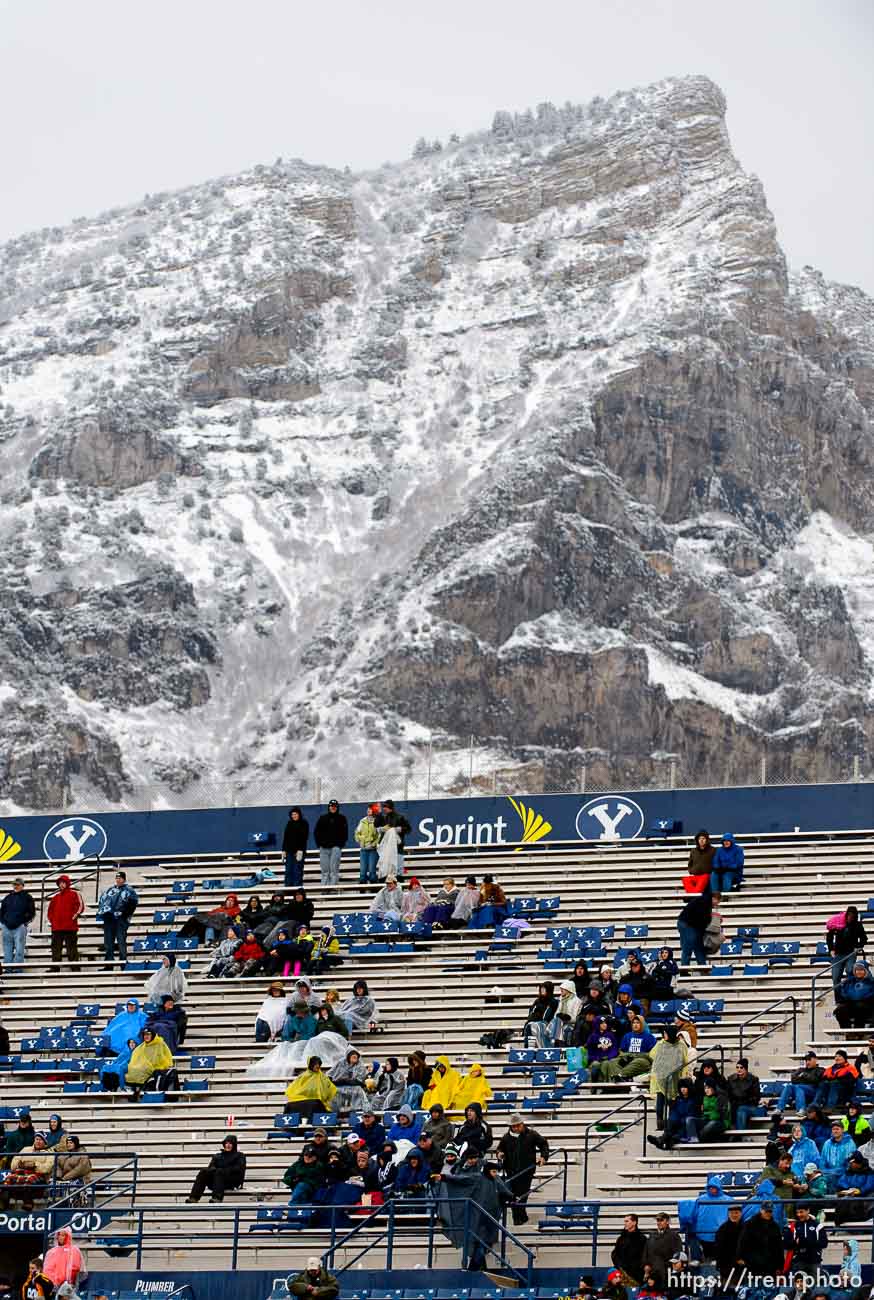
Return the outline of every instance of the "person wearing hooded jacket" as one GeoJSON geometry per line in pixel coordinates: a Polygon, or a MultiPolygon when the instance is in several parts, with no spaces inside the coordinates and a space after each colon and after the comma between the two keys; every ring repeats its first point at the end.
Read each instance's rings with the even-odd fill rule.
{"type": "Polygon", "coordinates": [[[224,1198],[225,1192],[242,1187],[245,1179],[246,1169],[246,1157],[238,1151],[238,1140],[235,1134],[228,1134],[222,1141],[221,1150],[212,1157],[207,1167],[196,1174],[190,1194],[186,1199],[186,1203],[197,1203],[208,1186],[211,1192],[210,1201],[221,1202],[224,1198]]]}
{"type": "Polygon", "coordinates": [[[842,1028],[864,1028],[874,1023],[874,978],[865,960],[858,956],[854,962],[851,974],[842,980],[836,992],[835,1017],[842,1028]]]}
{"type": "Polygon", "coordinates": [[[545,1030],[558,1010],[558,999],[554,993],[554,983],[548,979],[539,984],[537,995],[529,1008],[523,1030],[523,1044],[527,1048],[530,1037],[535,1037],[537,1046],[543,1048],[551,1047],[551,1033],[545,1030]]]}
{"type": "Polygon", "coordinates": [[[288,821],[283,833],[282,850],[285,856],[284,871],[284,882],[287,887],[297,887],[303,884],[305,858],[309,835],[309,824],[303,816],[301,808],[296,806],[290,809],[288,821]]]}
{"type": "Polygon", "coordinates": [[[78,890],[73,887],[70,876],[62,873],[57,880],[58,890],[49,901],[48,910],[48,918],[51,931],[51,971],[59,971],[62,954],[62,949],[66,949],[67,959],[72,964],[79,963],[78,938],[79,918],[84,911],[84,900],[78,890]]]}
{"type": "Polygon", "coordinates": [[[704,936],[710,923],[713,912],[712,896],[709,892],[690,895],[678,916],[677,923],[681,949],[680,966],[690,966],[693,955],[698,966],[705,966],[709,964],[704,942],[704,936]]]}
{"type": "Polygon", "coordinates": [[[74,1287],[83,1265],[82,1255],[75,1243],[69,1228],[59,1228],[55,1234],[55,1243],[45,1254],[43,1265],[43,1272],[51,1281],[55,1289],[67,1283],[74,1287]]]}
{"type": "Polygon", "coordinates": [[[455,1142],[462,1160],[473,1151],[482,1157],[493,1145],[493,1134],[490,1126],[483,1118],[483,1108],[479,1102],[472,1102],[466,1107],[464,1121],[456,1132],[455,1142]]]}
{"type": "Polygon", "coordinates": [[[776,1278],[782,1271],[784,1256],[781,1228],[775,1220],[773,1203],[767,1200],[762,1202],[758,1213],[747,1219],[739,1236],[737,1263],[744,1267],[747,1275],[753,1278],[769,1277],[776,1278]]]}
{"type": "Polygon", "coordinates": [[[338,801],[333,799],[328,802],[327,810],[317,820],[314,832],[315,843],[319,850],[321,883],[323,887],[339,887],[339,878],[342,848],[347,844],[349,834],[347,818],[340,812],[338,801]]]}
{"type": "Polygon", "coordinates": [[[466,1266],[469,1271],[478,1271],[484,1267],[489,1249],[499,1235],[502,1206],[513,1200],[513,1193],[499,1176],[499,1165],[495,1162],[467,1163],[460,1159],[455,1167],[442,1173],[436,1187],[437,1211],[447,1236],[454,1245],[469,1253],[466,1266]]]}
{"type": "Polygon", "coordinates": [[[831,968],[833,987],[837,996],[842,980],[852,974],[855,957],[867,945],[867,934],[859,918],[858,910],[855,905],[849,905],[843,914],[839,914],[829,920],[826,929],[826,942],[832,964],[831,968]]]}
{"type": "Polygon", "coordinates": [[[724,1190],[721,1179],[712,1174],[707,1181],[705,1190],[693,1201],[679,1201],[678,1206],[680,1227],[685,1233],[690,1261],[697,1261],[715,1256],[715,1241],[718,1230],[727,1219],[730,1206],[736,1203],[724,1190]]]}
{"type": "Polygon", "coordinates": [[[725,833],[713,856],[711,875],[711,891],[715,894],[722,894],[739,889],[743,879],[744,851],[736,841],[733,833],[725,833]]]}
{"type": "Polygon", "coordinates": [[[108,1022],[101,1036],[98,1051],[100,1056],[113,1056],[122,1051],[129,1039],[140,1040],[142,1032],[148,1021],[148,1016],[141,1008],[138,998],[129,998],[121,1011],[117,1012],[108,1022]]]}
{"type": "Polygon", "coordinates": [[[101,922],[104,932],[104,969],[112,969],[115,950],[117,946],[120,963],[127,961],[127,933],[132,916],[139,903],[139,898],[133,887],[128,884],[126,873],[119,869],[115,875],[114,883],[100,894],[95,915],[97,920],[101,922]]]}
{"type": "Polygon", "coordinates": [[[526,1204],[536,1168],[549,1160],[549,1145],[547,1139],[534,1129],[527,1126],[521,1113],[515,1112],[510,1115],[508,1129],[498,1142],[496,1153],[507,1185],[513,1194],[512,1216],[514,1225],[521,1225],[528,1222],[526,1204]]]}

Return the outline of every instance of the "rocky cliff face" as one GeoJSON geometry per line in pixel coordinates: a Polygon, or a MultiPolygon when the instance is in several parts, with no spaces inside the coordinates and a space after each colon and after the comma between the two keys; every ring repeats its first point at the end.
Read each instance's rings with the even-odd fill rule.
{"type": "Polygon", "coordinates": [[[592,779],[627,786],[655,778],[673,753],[683,779],[723,781],[754,774],[763,751],[800,778],[845,776],[857,757],[866,768],[874,727],[874,474],[874,303],[859,291],[787,269],[761,186],[732,157],[720,90],[705,79],[686,77],[577,108],[497,115],[493,129],[406,163],[357,176],[286,162],[13,241],[0,249],[0,438],[4,468],[0,522],[0,807],[52,808],[73,797],[113,805],[145,785],[184,805],[199,783],[233,776],[241,793],[268,773],[291,793],[314,770],[332,781],[415,763],[431,730],[484,744],[506,770],[536,759],[559,784],[586,763],[592,779]]]}

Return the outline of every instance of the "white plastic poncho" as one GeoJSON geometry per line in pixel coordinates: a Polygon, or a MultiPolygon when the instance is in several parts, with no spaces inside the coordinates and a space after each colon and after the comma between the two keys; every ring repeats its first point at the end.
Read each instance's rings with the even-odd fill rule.
{"type": "Polygon", "coordinates": [[[344,1059],[350,1047],[350,1042],[332,1031],[325,1031],[308,1040],[292,1043],[280,1042],[270,1052],[247,1068],[245,1075],[246,1079],[265,1080],[290,1080],[298,1070],[306,1067],[307,1061],[314,1055],[321,1059],[323,1068],[327,1071],[344,1059]]]}
{"type": "Polygon", "coordinates": [[[396,873],[398,854],[398,833],[395,827],[385,827],[383,832],[378,854],[377,871],[379,878],[383,879],[396,873]]]}
{"type": "Polygon", "coordinates": [[[256,1018],[265,1022],[269,1027],[272,1036],[278,1036],[283,1029],[289,1008],[289,1001],[287,997],[279,997],[267,996],[258,1011],[256,1018]]]}

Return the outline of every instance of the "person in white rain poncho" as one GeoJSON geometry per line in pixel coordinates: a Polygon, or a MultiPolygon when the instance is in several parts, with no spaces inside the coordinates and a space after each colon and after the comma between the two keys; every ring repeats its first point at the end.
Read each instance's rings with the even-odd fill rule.
{"type": "Polygon", "coordinates": [[[257,1014],[255,1024],[256,1042],[277,1041],[283,1030],[287,1014],[288,1000],[281,981],[273,981],[268,988],[268,992],[257,1014]]]}
{"type": "Polygon", "coordinates": [[[377,873],[379,878],[383,879],[396,877],[398,863],[399,837],[397,829],[392,826],[386,826],[381,829],[381,838],[377,862],[377,873]]]}
{"type": "Polygon", "coordinates": [[[368,986],[365,980],[359,979],[353,987],[353,994],[338,1009],[338,1015],[345,1020],[351,1033],[366,1032],[370,1026],[378,1021],[378,1013],[375,1002],[369,991],[368,986]]]}
{"type": "Polygon", "coordinates": [[[362,1060],[357,1048],[349,1048],[344,1059],[331,1069],[330,1078],[337,1086],[338,1091],[331,1104],[332,1108],[335,1112],[362,1112],[368,1106],[368,1098],[364,1088],[365,1082],[372,1071],[362,1060]]]}
{"type": "Polygon", "coordinates": [[[415,876],[409,878],[406,889],[403,893],[402,915],[405,920],[415,921],[429,904],[431,900],[429,895],[415,876]]]}
{"type": "Polygon", "coordinates": [[[480,892],[474,876],[467,876],[458,894],[452,916],[451,921],[467,924],[474,910],[480,905],[480,892]]]}
{"type": "Polygon", "coordinates": [[[293,1077],[298,1070],[305,1068],[309,1059],[314,1055],[319,1057],[325,1069],[329,1070],[340,1062],[344,1061],[350,1046],[346,1039],[334,1032],[325,1031],[309,1039],[294,1042],[280,1041],[270,1052],[247,1068],[244,1076],[249,1079],[287,1080],[293,1077]]]}
{"type": "Polygon", "coordinates": [[[148,1000],[155,1004],[159,1004],[168,996],[172,997],[177,1004],[183,1002],[187,989],[187,982],[184,974],[177,965],[177,960],[175,954],[165,954],[161,960],[161,965],[150,978],[147,985],[147,992],[148,1000]]]}
{"type": "Polygon", "coordinates": [[[386,880],[385,884],[374,897],[371,903],[370,912],[381,917],[386,917],[399,920],[402,916],[404,898],[402,890],[393,876],[389,876],[386,880]]]}

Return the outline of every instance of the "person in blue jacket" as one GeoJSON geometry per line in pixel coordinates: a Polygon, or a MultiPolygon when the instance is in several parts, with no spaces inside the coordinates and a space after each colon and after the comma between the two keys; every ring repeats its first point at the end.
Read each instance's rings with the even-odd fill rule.
{"type": "Polygon", "coordinates": [[[664,1133],[660,1136],[656,1135],[649,1135],[646,1142],[663,1150],[670,1150],[678,1142],[684,1141],[687,1129],[686,1121],[688,1117],[695,1118],[700,1115],[700,1107],[694,1093],[694,1081],[690,1078],[681,1078],[678,1082],[678,1095],[670,1104],[669,1113],[664,1133]]]}
{"type": "Polygon", "coordinates": [[[802,1180],[806,1166],[810,1161],[818,1164],[820,1156],[819,1148],[813,1139],[805,1135],[804,1129],[800,1123],[794,1123],[791,1130],[792,1142],[788,1149],[791,1157],[791,1172],[802,1180]]]}
{"type": "Polygon", "coordinates": [[[744,851],[736,842],[734,834],[727,833],[722,836],[721,843],[714,854],[711,876],[711,893],[720,894],[739,889],[743,879],[744,851]]]}
{"type": "Polygon", "coordinates": [[[845,1168],[834,1180],[834,1191],[841,1202],[835,1208],[835,1221],[836,1227],[848,1222],[860,1222],[871,1218],[874,1208],[870,1199],[874,1194],[874,1173],[863,1155],[857,1150],[850,1157],[845,1168]]]}
{"type": "Polygon", "coordinates": [[[148,1020],[147,1014],[141,1010],[139,1001],[131,997],[126,1003],[124,1009],[109,1020],[101,1036],[99,1050],[100,1056],[112,1056],[120,1052],[131,1037],[138,1043],[142,1040],[142,1031],[148,1020]]]}
{"type": "Polygon", "coordinates": [[[851,975],[841,981],[836,992],[835,1018],[842,1027],[864,1028],[874,1023],[874,979],[868,966],[862,958],[856,958],[851,975]]]}
{"type": "Polygon", "coordinates": [[[132,1037],[122,1048],[115,1057],[105,1062],[100,1071],[100,1079],[102,1088],[106,1091],[116,1091],[124,1089],[127,1069],[133,1052],[139,1044],[132,1037]]]}
{"type": "Polygon", "coordinates": [[[831,1137],[822,1144],[820,1167],[826,1179],[831,1194],[834,1190],[838,1179],[843,1173],[851,1156],[856,1154],[857,1149],[853,1140],[844,1130],[840,1120],[833,1120],[831,1127],[831,1137]]]}
{"type": "Polygon", "coordinates": [[[729,1207],[737,1202],[724,1191],[719,1176],[710,1175],[705,1190],[693,1201],[681,1201],[678,1205],[681,1229],[685,1230],[687,1247],[690,1261],[701,1261],[704,1257],[713,1258],[716,1233],[721,1225],[727,1220],[729,1207]]]}

